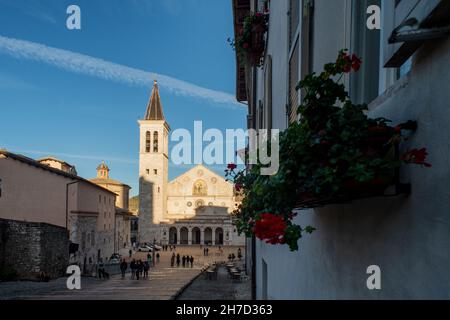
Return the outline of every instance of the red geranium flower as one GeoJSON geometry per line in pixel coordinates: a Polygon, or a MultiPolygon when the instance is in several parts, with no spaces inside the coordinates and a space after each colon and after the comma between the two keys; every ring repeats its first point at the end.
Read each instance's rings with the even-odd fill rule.
{"type": "Polygon", "coordinates": [[[232,163],[231,163],[227,165],[227,167],[229,170],[233,170],[237,168],[236,164],[232,163]]]}
{"type": "Polygon", "coordinates": [[[353,54],[351,59],[352,63],[352,68],[355,72],[359,71],[360,67],[361,67],[362,61],[359,57],[356,56],[356,54],[353,54]]]}
{"type": "Polygon", "coordinates": [[[235,186],[235,190],[238,192],[242,189],[242,185],[240,184],[236,184],[235,186]]]}
{"type": "Polygon", "coordinates": [[[426,167],[431,167],[432,165],[426,162],[425,163],[428,154],[426,148],[421,148],[423,149],[414,149],[409,151],[403,155],[403,161],[409,163],[422,165],[426,167]]]}
{"type": "Polygon", "coordinates": [[[262,213],[260,219],[256,221],[254,228],[254,233],[257,238],[270,244],[280,244],[284,243],[284,237],[287,225],[282,216],[269,213],[262,213]]]}

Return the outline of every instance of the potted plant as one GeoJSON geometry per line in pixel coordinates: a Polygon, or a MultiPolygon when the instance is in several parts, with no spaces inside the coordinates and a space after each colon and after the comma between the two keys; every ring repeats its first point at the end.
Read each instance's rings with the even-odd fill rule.
{"type": "Polygon", "coordinates": [[[279,140],[279,172],[272,176],[260,176],[261,163],[243,171],[236,171],[235,165],[229,165],[226,171],[226,177],[234,182],[236,190],[242,194],[243,198],[242,202],[235,212],[238,230],[248,235],[254,235],[270,244],[288,244],[291,250],[298,250],[298,241],[305,232],[310,233],[315,230],[312,226],[303,227],[294,223],[295,208],[311,208],[366,197],[383,195],[387,187],[398,182],[398,169],[405,164],[412,163],[427,167],[432,166],[426,162],[427,152],[425,148],[410,150],[399,156],[399,144],[407,138],[404,134],[405,130],[414,131],[417,126],[416,122],[410,121],[393,127],[390,120],[383,118],[370,119],[366,113],[367,105],[358,105],[351,102],[345,87],[340,81],[345,73],[356,72],[360,69],[361,61],[356,55],[349,55],[346,50],[341,50],[335,62],[325,65],[323,73],[307,75],[298,85],[298,89],[303,91],[302,103],[298,109],[300,120],[281,133],[279,140]]]}
{"type": "Polygon", "coordinates": [[[261,66],[263,62],[263,57],[265,49],[265,35],[268,29],[269,13],[267,12],[257,12],[250,14],[244,18],[243,26],[239,31],[238,35],[235,40],[228,39],[229,43],[236,51],[240,59],[252,66],[261,66]]]}

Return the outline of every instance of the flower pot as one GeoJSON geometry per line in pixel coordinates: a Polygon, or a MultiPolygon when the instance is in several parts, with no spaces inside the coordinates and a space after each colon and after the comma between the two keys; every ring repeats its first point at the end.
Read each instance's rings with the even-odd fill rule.
{"type": "Polygon", "coordinates": [[[265,50],[265,42],[264,35],[265,37],[266,28],[264,24],[260,23],[253,25],[251,31],[251,40],[249,49],[248,54],[250,62],[253,66],[261,64],[261,60],[265,50]]]}

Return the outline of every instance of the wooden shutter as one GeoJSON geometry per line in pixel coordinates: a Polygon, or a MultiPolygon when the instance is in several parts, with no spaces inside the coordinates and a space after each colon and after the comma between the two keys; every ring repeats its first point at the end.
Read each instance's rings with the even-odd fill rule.
{"type": "Polygon", "coordinates": [[[299,102],[298,97],[298,92],[296,89],[299,79],[299,41],[297,41],[289,62],[289,104],[290,108],[289,115],[289,122],[292,123],[297,120],[297,111],[299,102]]]}

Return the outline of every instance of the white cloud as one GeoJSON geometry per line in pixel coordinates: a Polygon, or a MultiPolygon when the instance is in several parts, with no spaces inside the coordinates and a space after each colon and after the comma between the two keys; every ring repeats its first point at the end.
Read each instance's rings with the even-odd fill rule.
{"type": "Polygon", "coordinates": [[[15,58],[36,61],[52,65],[67,71],[134,86],[144,87],[148,88],[152,86],[153,80],[157,79],[161,89],[169,90],[173,94],[190,97],[206,99],[213,102],[228,107],[244,106],[238,103],[233,95],[228,93],[213,90],[198,86],[194,84],[167,76],[125,66],[82,54],[66,50],[51,47],[41,44],[29,41],[6,37],[0,35],[0,53],[7,54],[15,58]]]}

